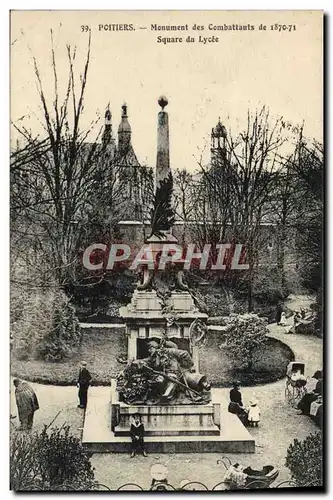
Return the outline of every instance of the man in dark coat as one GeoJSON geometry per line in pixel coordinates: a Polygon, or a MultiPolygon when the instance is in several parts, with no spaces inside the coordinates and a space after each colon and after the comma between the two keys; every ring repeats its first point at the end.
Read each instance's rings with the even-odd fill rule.
{"type": "Polygon", "coordinates": [[[90,382],[92,378],[89,372],[86,367],[87,363],[84,361],[82,361],[79,373],[78,383],[77,385],[79,389],[78,393],[80,404],[77,406],[80,408],[85,409],[87,405],[87,395],[90,382]]]}
{"type": "Polygon", "coordinates": [[[30,385],[18,379],[14,379],[15,393],[16,401],[20,423],[20,430],[26,430],[31,431],[33,424],[34,412],[39,409],[39,405],[37,397],[34,391],[30,385]]]}

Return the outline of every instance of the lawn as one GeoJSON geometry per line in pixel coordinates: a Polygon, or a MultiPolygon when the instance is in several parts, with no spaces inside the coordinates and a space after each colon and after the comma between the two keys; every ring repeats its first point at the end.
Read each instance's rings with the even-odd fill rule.
{"type": "Polygon", "coordinates": [[[84,328],[82,341],[80,351],[65,362],[55,363],[38,360],[16,360],[12,355],[11,364],[11,375],[34,382],[46,384],[63,385],[75,385],[77,381],[80,361],[83,360],[87,362],[87,366],[93,377],[93,385],[109,385],[111,378],[116,376],[123,366],[117,362],[117,357],[126,355],[126,341],[125,328],[115,328],[111,326],[110,328],[84,328]]]}
{"type": "MultiPolygon", "coordinates": [[[[33,360],[29,361],[12,359],[11,364],[11,375],[24,379],[45,384],[64,385],[76,385],[80,361],[85,360],[93,377],[93,385],[109,385],[111,380],[124,366],[118,362],[117,357],[126,355],[126,337],[124,328],[111,328],[84,328],[80,351],[70,359],[61,363],[55,363],[33,360]]],[[[239,369],[228,353],[218,348],[218,339],[212,338],[208,345],[199,348],[200,371],[207,375],[213,386],[218,387],[229,387],[235,379],[239,380],[243,386],[248,386],[267,383],[283,378],[286,373],[286,366],[293,357],[292,351],[284,344],[277,340],[269,338],[265,347],[257,355],[252,372],[246,372],[239,369]]]]}
{"type": "Polygon", "coordinates": [[[239,380],[242,386],[253,386],[273,382],[286,376],[286,368],[289,362],[294,359],[293,353],[289,347],[280,341],[269,337],[265,346],[257,352],[252,371],[243,371],[225,350],[220,350],[216,342],[212,342],[205,346],[201,347],[199,352],[200,368],[201,372],[207,374],[212,385],[216,387],[230,387],[234,380],[239,380]]]}

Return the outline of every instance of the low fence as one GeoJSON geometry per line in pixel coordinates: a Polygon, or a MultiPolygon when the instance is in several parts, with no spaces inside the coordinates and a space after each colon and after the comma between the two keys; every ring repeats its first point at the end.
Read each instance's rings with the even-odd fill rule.
{"type": "Polygon", "coordinates": [[[91,485],[81,488],[70,484],[55,486],[51,488],[46,488],[36,484],[28,484],[22,489],[20,491],[75,491],[87,492],[100,491],[108,491],[112,492],[117,491],[161,491],[166,492],[179,491],[235,491],[259,489],[267,489],[296,488],[301,487],[302,489],[307,488],[314,488],[318,489],[323,487],[323,485],[316,482],[311,482],[305,485],[298,485],[294,480],[286,480],[276,484],[267,485],[268,482],[256,480],[244,486],[231,486],[229,482],[223,481],[219,482],[212,487],[208,487],[205,483],[197,481],[189,482],[180,486],[176,487],[169,483],[165,482],[158,482],[152,485],[147,489],[136,483],[126,483],[115,489],[101,483],[92,483],[91,485]]]}

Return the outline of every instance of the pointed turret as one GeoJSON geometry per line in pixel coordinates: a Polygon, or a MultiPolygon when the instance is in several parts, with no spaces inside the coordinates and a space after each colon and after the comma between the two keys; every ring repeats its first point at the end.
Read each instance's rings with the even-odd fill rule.
{"type": "Polygon", "coordinates": [[[221,122],[220,116],[217,125],[212,130],[211,136],[211,140],[212,148],[216,149],[214,148],[220,149],[222,146],[223,150],[225,147],[225,143],[227,136],[227,131],[225,127],[221,122]],[[221,145],[221,141],[222,139],[222,143],[221,145]]]}
{"type": "Polygon", "coordinates": [[[127,110],[127,106],[125,102],[122,106],[122,112],[121,121],[118,130],[118,148],[120,152],[125,151],[129,149],[131,145],[131,127],[128,121],[127,110]]]}
{"type": "Polygon", "coordinates": [[[105,113],[105,121],[104,130],[102,138],[102,142],[104,146],[110,143],[112,139],[112,115],[110,110],[109,105],[108,106],[105,113]]]}

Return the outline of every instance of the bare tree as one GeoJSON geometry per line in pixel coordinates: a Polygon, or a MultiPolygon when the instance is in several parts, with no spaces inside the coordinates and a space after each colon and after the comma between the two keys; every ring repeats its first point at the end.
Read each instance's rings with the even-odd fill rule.
{"type": "Polygon", "coordinates": [[[286,139],[282,133],[284,126],[283,119],[271,120],[269,111],[264,107],[253,114],[248,112],[246,129],[233,138],[231,134],[225,137],[224,147],[218,148],[214,151],[214,162],[208,171],[200,165],[203,177],[208,188],[204,197],[209,210],[213,206],[212,216],[213,216],[214,235],[222,241],[227,237],[232,243],[242,243],[246,248],[246,261],[249,266],[248,275],[248,308],[250,312],[253,308],[253,290],[255,274],[259,261],[259,248],[267,243],[264,239],[261,225],[266,220],[271,209],[270,202],[270,196],[274,188],[280,167],[279,154],[286,139]],[[218,237],[215,225],[215,220],[219,220],[218,227],[218,237]]]}
{"type": "Polygon", "coordinates": [[[22,138],[23,147],[13,152],[11,159],[11,201],[13,248],[17,249],[17,239],[29,249],[25,253],[27,262],[31,261],[32,255],[37,252],[39,263],[45,272],[42,277],[45,284],[63,286],[76,278],[73,274],[79,262],[83,242],[96,235],[99,223],[108,235],[119,219],[120,209],[124,199],[119,182],[119,153],[113,154],[107,142],[99,143],[101,128],[91,141],[92,132],[99,122],[99,117],[92,121],[87,130],[83,130],[80,125],[89,70],[91,41],[89,37],[82,74],[76,75],[76,48],[67,45],[68,71],[68,78],[64,95],[60,95],[56,60],[52,30],[51,33],[51,48],[54,92],[54,96],[46,96],[37,61],[33,58],[38,93],[42,109],[43,136],[35,136],[23,126],[13,125],[22,138]]]}
{"type": "Polygon", "coordinates": [[[187,223],[191,220],[191,216],[193,216],[194,209],[196,202],[197,197],[195,193],[195,183],[192,174],[185,169],[178,169],[173,173],[174,191],[174,200],[176,216],[183,222],[183,227],[182,236],[183,244],[185,241],[185,234],[187,223]]]}
{"type": "Polygon", "coordinates": [[[297,233],[297,247],[300,258],[300,264],[302,268],[302,273],[310,288],[317,289],[321,289],[322,285],[322,265],[323,243],[323,229],[324,221],[323,217],[324,199],[324,149],[322,144],[316,140],[310,141],[305,139],[303,135],[303,130],[301,129],[298,142],[296,146],[296,153],[291,164],[291,168],[295,176],[295,181],[297,192],[297,198],[295,218],[295,225],[297,233]]]}

